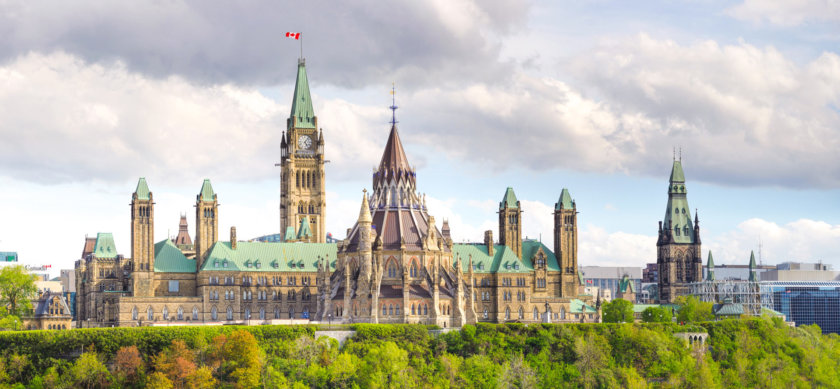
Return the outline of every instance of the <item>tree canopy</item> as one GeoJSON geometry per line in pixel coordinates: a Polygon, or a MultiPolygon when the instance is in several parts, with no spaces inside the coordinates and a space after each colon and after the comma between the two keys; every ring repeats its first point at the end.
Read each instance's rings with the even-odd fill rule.
{"type": "Polygon", "coordinates": [[[712,312],[713,303],[700,301],[697,297],[690,295],[686,296],[679,296],[675,301],[680,307],[677,313],[677,321],[683,323],[706,321],[713,320],[715,315],[712,312]]]}
{"type": "Polygon", "coordinates": [[[630,323],[634,322],[633,304],[630,301],[622,299],[613,299],[612,301],[602,305],[603,319],[604,323],[630,323]]]}
{"type": "Polygon", "coordinates": [[[20,317],[27,315],[31,310],[31,300],[37,296],[37,288],[35,284],[36,276],[32,274],[21,265],[6,266],[0,269],[0,300],[8,309],[8,313],[15,316],[20,317]]]}
{"type": "Polygon", "coordinates": [[[658,322],[672,322],[672,312],[670,308],[659,306],[655,306],[653,307],[647,307],[642,313],[641,317],[643,322],[651,323],[658,322]]]}

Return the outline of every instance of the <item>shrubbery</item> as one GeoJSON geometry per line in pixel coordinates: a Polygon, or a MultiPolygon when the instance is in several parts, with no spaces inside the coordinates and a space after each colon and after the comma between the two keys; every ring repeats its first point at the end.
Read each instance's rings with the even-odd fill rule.
{"type": "Polygon", "coordinates": [[[0,334],[0,387],[19,385],[36,388],[88,387],[161,388],[203,388],[308,387],[321,388],[460,387],[495,388],[499,387],[606,388],[837,387],[840,383],[840,341],[836,335],[823,336],[817,327],[791,328],[779,320],[764,318],[707,322],[685,327],[672,322],[629,324],[480,324],[444,333],[430,326],[357,324],[351,327],[358,332],[341,349],[335,340],[323,337],[314,339],[314,326],[197,327],[37,331],[0,334]],[[690,347],[673,333],[708,331],[707,351],[690,347]]]}

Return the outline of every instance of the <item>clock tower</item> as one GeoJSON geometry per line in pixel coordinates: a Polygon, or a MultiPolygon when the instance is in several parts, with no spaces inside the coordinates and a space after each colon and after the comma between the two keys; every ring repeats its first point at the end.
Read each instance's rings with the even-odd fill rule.
{"type": "Polygon", "coordinates": [[[312,242],[322,243],[326,242],[326,208],[323,129],[318,130],[318,121],[312,105],[305,66],[305,59],[299,59],[298,63],[297,76],[290,116],[287,120],[287,127],[283,134],[281,142],[281,175],[280,232],[282,236],[288,236],[288,230],[292,228],[292,235],[297,236],[298,229],[305,217],[313,234],[312,242]]]}

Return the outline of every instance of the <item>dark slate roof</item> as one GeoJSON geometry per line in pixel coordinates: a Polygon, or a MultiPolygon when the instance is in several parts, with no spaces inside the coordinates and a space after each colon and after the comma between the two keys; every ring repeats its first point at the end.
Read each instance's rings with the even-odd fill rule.
{"type": "MultiPolygon", "coordinates": [[[[396,125],[392,125],[390,132],[379,166],[379,173],[393,174],[401,172],[408,172],[412,171],[400,139],[396,125]]],[[[386,179],[390,178],[386,176],[379,178],[386,179]]]]}
{"type": "Polygon", "coordinates": [[[72,316],[71,312],[64,297],[61,294],[52,292],[45,292],[36,303],[36,306],[34,310],[34,317],[48,316],[72,316]],[[50,305],[54,297],[58,297],[60,302],[59,308],[61,312],[57,315],[51,314],[49,311],[50,305]]]}

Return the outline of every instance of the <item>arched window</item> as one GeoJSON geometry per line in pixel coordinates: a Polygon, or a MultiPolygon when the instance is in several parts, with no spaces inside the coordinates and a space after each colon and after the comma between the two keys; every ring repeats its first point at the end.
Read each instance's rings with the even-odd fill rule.
{"type": "Polygon", "coordinates": [[[395,313],[398,317],[400,314],[400,307],[398,303],[395,308],[395,313]]]}
{"type": "Polygon", "coordinates": [[[508,308],[506,308],[505,313],[505,320],[510,320],[510,309],[508,308]]]}
{"type": "Polygon", "coordinates": [[[149,321],[152,321],[153,319],[153,310],[150,306],[147,310],[147,316],[149,321]]]}
{"type": "Polygon", "coordinates": [[[226,316],[227,320],[233,320],[233,312],[232,307],[228,306],[226,316]]]}
{"type": "Polygon", "coordinates": [[[296,172],[296,187],[300,187],[300,171],[296,172]]]}
{"type": "Polygon", "coordinates": [[[168,320],[168,307],[165,306],[162,311],[163,318],[164,320],[168,320]]]}
{"type": "Polygon", "coordinates": [[[136,306],[132,309],[132,320],[138,320],[138,310],[136,306]]]}
{"type": "Polygon", "coordinates": [[[388,314],[392,316],[394,313],[393,305],[389,304],[389,312],[388,314]]]}
{"type": "Polygon", "coordinates": [[[265,308],[263,307],[261,307],[259,313],[259,319],[261,320],[265,320],[265,308]]]}
{"type": "Polygon", "coordinates": [[[280,311],[279,307],[275,307],[274,312],[274,318],[276,319],[280,319],[280,311]]]}
{"type": "Polygon", "coordinates": [[[485,306],[483,313],[483,318],[486,319],[489,317],[488,309],[485,306]]]}
{"type": "Polygon", "coordinates": [[[426,315],[428,315],[428,305],[426,304],[424,304],[423,310],[423,314],[426,315]]]}
{"type": "Polygon", "coordinates": [[[251,312],[249,307],[248,309],[246,306],[244,313],[244,317],[246,320],[250,320],[251,316],[251,312]]]}
{"type": "Polygon", "coordinates": [[[216,320],[218,320],[218,314],[216,306],[213,306],[211,309],[211,319],[215,321],[216,320]]]}
{"type": "Polygon", "coordinates": [[[521,307],[520,306],[518,313],[519,319],[524,319],[524,309],[521,307]]]}
{"type": "Polygon", "coordinates": [[[535,320],[539,320],[539,313],[537,308],[535,307],[534,306],[533,313],[533,319],[535,320]]]}
{"type": "Polygon", "coordinates": [[[561,307],[561,311],[560,313],[561,319],[565,320],[566,318],[566,314],[565,307],[561,307]]]}
{"type": "Polygon", "coordinates": [[[416,313],[415,306],[413,303],[411,306],[411,315],[415,315],[416,313]]]}
{"type": "Polygon", "coordinates": [[[183,320],[183,316],[184,312],[183,308],[179,306],[177,309],[176,313],[177,315],[177,320],[183,320]]]}
{"type": "Polygon", "coordinates": [[[289,319],[294,319],[295,312],[294,307],[290,307],[289,312],[289,319]]]}
{"type": "Polygon", "coordinates": [[[198,320],[198,309],[197,307],[193,307],[192,312],[192,320],[198,320]]]}

